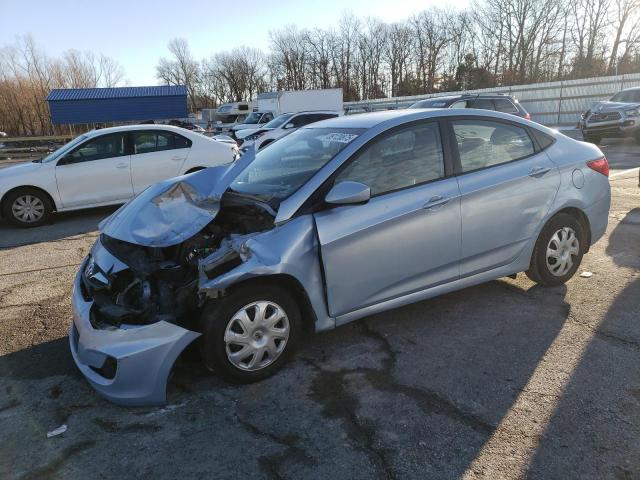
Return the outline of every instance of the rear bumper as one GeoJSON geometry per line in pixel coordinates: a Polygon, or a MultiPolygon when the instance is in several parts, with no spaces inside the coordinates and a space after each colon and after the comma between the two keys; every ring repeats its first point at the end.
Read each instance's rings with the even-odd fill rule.
{"type": "Polygon", "coordinates": [[[590,223],[591,237],[591,245],[595,244],[606,232],[611,201],[610,191],[608,191],[606,196],[585,209],[585,213],[590,223]]]}
{"type": "Polygon", "coordinates": [[[91,309],[93,302],[82,295],[81,277],[86,259],[75,278],[72,295],[73,322],[69,332],[70,349],[76,365],[92,386],[99,394],[108,400],[121,405],[158,405],[166,402],[166,387],[169,374],[178,355],[200,334],[163,321],[148,325],[124,325],[120,327],[96,328],[91,324],[91,309]]]}

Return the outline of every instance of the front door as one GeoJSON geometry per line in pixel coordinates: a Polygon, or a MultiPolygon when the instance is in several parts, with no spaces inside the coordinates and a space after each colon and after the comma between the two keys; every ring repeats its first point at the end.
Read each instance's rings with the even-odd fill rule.
{"type": "Polygon", "coordinates": [[[460,213],[458,184],[455,178],[445,178],[444,155],[437,122],[422,122],[386,134],[357,154],[336,177],[333,183],[350,180],[364,183],[371,188],[372,198],[365,204],[334,207],[315,213],[315,217],[326,279],[329,310],[332,316],[337,316],[423,289],[457,279],[459,275],[460,233],[460,213]]]}
{"type": "Polygon", "coordinates": [[[522,126],[515,123],[474,118],[451,121],[459,152],[461,173],[458,177],[461,194],[462,240],[461,275],[464,277],[506,265],[516,260],[524,248],[533,238],[552,205],[560,184],[558,169],[544,152],[537,152],[527,130],[522,126]]]}
{"type": "Polygon", "coordinates": [[[64,208],[69,208],[109,203],[125,202],[133,196],[133,192],[131,180],[130,158],[126,146],[126,137],[124,133],[114,133],[91,138],[74,149],[58,161],[55,170],[57,184],[64,208]]]}

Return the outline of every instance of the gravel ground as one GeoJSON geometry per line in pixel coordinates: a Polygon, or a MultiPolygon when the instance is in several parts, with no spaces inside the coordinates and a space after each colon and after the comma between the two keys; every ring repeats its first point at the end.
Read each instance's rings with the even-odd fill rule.
{"type": "MultiPolygon", "coordinates": [[[[70,287],[75,270],[95,239],[97,223],[114,209],[60,215],[53,226],[19,231],[0,223],[0,478],[243,478],[368,479],[372,478],[559,479],[640,479],[640,191],[636,171],[612,177],[613,201],[608,232],[584,258],[581,270],[594,272],[591,278],[574,277],[566,286],[550,289],[538,288],[522,274],[515,279],[503,279],[381,314],[308,339],[294,360],[279,375],[258,384],[243,386],[226,385],[193,361],[181,361],[169,389],[169,404],[163,408],[120,408],[99,398],[76,369],[69,353],[66,335],[70,320],[70,287]],[[69,430],[49,440],[46,433],[65,423],[69,430]]],[[[639,149],[620,141],[604,147],[614,169],[640,166],[639,149]]]]}

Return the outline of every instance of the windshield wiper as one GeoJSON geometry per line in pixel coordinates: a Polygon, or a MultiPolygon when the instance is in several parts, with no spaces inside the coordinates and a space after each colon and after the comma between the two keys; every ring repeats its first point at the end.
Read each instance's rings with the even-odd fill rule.
{"type": "Polygon", "coordinates": [[[229,187],[227,193],[240,198],[249,200],[256,204],[262,208],[274,217],[278,214],[277,213],[268,202],[257,195],[246,193],[236,191],[229,187]]]}

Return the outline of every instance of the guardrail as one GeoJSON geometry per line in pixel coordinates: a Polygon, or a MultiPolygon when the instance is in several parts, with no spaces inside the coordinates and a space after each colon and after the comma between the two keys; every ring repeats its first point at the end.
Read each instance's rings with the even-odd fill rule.
{"type": "Polygon", "coordinates": [[[548,126],[576,126],[580,114],[590,108],[591,104],[597,101],[606,100],[619,91],[631,87],[640,87],[640,73],[633,74],[532,84],[448,92],[411,96],[367,100],[344,103],[344,109],[352,109],[363,108],[369,110],[377,110],[401,108],[406,108],[416,101],[435,97],[465,93],[471,94],[484,93],[502,93],[514,96],[532,116],[532,120],[548,126]]]}

